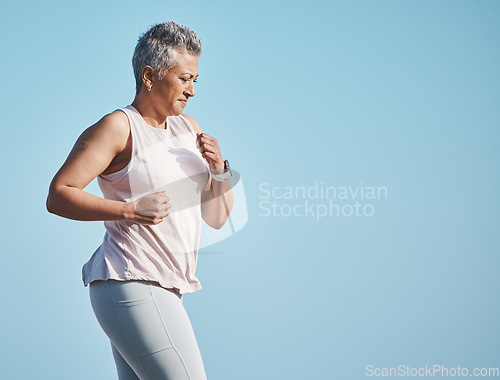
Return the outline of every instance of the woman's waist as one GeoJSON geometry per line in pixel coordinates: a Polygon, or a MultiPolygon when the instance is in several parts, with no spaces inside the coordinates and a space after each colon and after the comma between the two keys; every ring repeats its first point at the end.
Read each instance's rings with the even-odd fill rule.
{"type": "Polygon", "coordinates": [[[159,287],[175,294],[181,299],[182,295],[179,288],[174,287],[170,287],[162,286],[159,281],[155,280],[135,279],[116,279],[110,278],[108,279],[100,279],[92,281],[89,285],[90,287],[95,288],[105,286],[109,286],[113,288],[120,288],[124,289],[130,285],[151,286],[159,287]]]}
{"type": "Polygon", "coordinates": [[[136,223],[125,221],[105,221],[106,234],[103,240],[103,247],[128,253],[146,254],[189,253],[198,250],[201,234],[201,216],[198,218],[178,218],[179,215],[168,215],[159,225],[143,225],[136,223]]]}

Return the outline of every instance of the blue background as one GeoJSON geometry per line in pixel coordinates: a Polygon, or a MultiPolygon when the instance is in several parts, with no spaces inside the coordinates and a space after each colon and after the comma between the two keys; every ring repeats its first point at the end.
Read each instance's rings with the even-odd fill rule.
{"type": "MultiPolygon", "coordinates": [[[[499,77],[500,3],[496,1],[293,1],[211,2],[193,1],[106,2],[93,0],[79,3],[59,1],[22,1],[3,6],[0,22],[2,44],[1,77],[2,136],[0,153],[3,166],[2,207],[1,342],[2,379],[116,379],[110,347],[94,316],[81,277],[81,268],[100,243],[104,232],[103,222],[77,222],[51,215],[44,209],[48,186],[80,133],[107,113],[132,102],[135,88],[130,59],[138,37],[154,23],[174,20],[195,30],[204,42],[197,93],[186,110],[207,133],[218,138],[222,153],[242,176],[248,210],[248,224],[235,235],[200,251],[197,273],[204,289],[183,298],[198,340],[209,379],[366,379],[366,365],[377,367],[441,365],[448,367],[500,367],[499,250],[499,77]],[[376,213],[370,217],[263,216],[261,183],[271,187],[310,187],[317,182],[329,186],[386,186],[388,198],[370,201],[376,213]]],[[[94,182],[86,190],[101,194],[94,182]]],[[[286,200],[294,205],[304,200],[286,200]]]]}

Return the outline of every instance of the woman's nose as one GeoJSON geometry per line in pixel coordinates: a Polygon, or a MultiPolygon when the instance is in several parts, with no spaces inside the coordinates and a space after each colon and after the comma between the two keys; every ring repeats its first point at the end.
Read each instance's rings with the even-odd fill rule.
{"type": "Polygon", "coordinates": [[[189,82],[189,84],[186,88],[185,92],[191,97],[195,96],[195,91],[194,82],[189,82]]]}

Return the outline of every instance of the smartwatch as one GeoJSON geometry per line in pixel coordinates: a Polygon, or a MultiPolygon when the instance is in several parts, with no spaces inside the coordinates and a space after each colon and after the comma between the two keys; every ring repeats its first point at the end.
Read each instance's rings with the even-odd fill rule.
{"type": "Polygon", "coordinates": [[[221,182],[228,178],[232,176],[232,173],[229,164],[228,159],[224,160],[224,170],[222,174],[214,174],[211,170],[211,175],[213,180],[220,182],[221,182]]]}

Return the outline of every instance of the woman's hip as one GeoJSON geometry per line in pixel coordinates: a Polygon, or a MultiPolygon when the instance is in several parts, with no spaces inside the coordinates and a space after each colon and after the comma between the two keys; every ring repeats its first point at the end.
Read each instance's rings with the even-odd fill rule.
{"type": "Polygon", "coordinates": [[[203,378],[204,370],[199,350],[192,326],[181,299],[178,295],[148,281],[120,281],[108,280],[92,282],[89,290],[92,307],[99,323],[113,344],[137,373],[143,370],[149,373],[148,366],[154,367],[156,372],[160,366],[167,366],[161,371],[184,370],[192,374],[199,373],[201,376],[192,376],[193,379],[203,378]],[[170,362],[162,364],[162,355],[167,355],[167,349],[169,355],[175,354],[170,362]],[[150,363],[158,359],[158,363],[150,363]]]}

